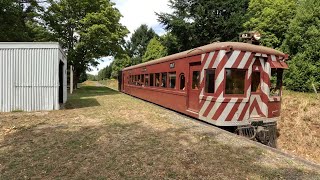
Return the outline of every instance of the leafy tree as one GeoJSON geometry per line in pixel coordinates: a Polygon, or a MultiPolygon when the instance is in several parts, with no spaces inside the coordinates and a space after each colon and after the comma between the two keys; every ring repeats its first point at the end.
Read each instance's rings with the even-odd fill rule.
{"type": "Polygon", "coordinates": [[[130,57],[129,56],[125,54],[126,55],[120,55],[116,56],[113,62],[112,63],[112,69],[111,78],[117,78],[118,76],[118,72],[122,70],[123,68],[128,67],[131,65],[130,57]]]}
{"type": "Polygon", "coordinates": [[[84,81],[88,80],[88,74],[86,73],[82,73],[80,76],[79,83],[86,82],[84,81]]]}
{"type": "Polygon", "coordinates": [[[124,38],[128,31],[123,25],[119,23],[121,16],[120,12],[115,8],[113,3],[108,0],[63,0],[57,1],[53,0],[49,0],[50,5],[45,13],[44,18],[46,24],[53,33],[57,39],[67,51],[68,63],[73,65],[75,69],[74,74],[75,85],[76,84],[81,74],[87,70],[90,65],[93,66],[99,65],[97,59],[106,56],[116,55],[121,50],[121,46],[124,42],[124,38]]]}
{"type": "Polygon", "coordinates": [[[96,76],[91,74],[87,74],[87,79],[91,81],[97,81],[97,77],[96,76]]]}
{"type": "Polygon", "coordinates": [[[101,80],[110,79],[112,71],[112,64],[108,66],[107,66],[99,71],[97,77],[98,80],[101,80]]]}
{"type": "Polygon", "coordinates": [[[135,30],[130,39],[131,40],[127,42],[125,48],[127,53],[131,59],[132,60],[132,64],[138,64],[142,62],[142,57],[145,53],[147,46],[149,42],[153,37],[157,36],[153,29],[148,27],[146,24],[142,24],[140,27],[135,30]]]}
{"type": "MultiPolygon", "coordinates": [[[[39,23],[36,19],[36,17],[39,17],[39,12],[41,8],[36,0],[29,0],[28,3],[24,2],[20,0],[1,0],[0,3],[0,41],[19,41],[17,42],[26,41],[39,41],[42,39],[37,39],[39,32],[34,29],[40,27],[39,23]]],[[[42,33],[49,32],[42,28],[42,33]]]]}
{"type": "Polygon", "coordinates": [[[170,33],[166,33],[166,34],[160,37],[160,41],[162,45],[166,48],[168,56],[169,55],[174,54],[182,51],[182,45],[178,43],[177,38],[173,35],[170,33]]]}
{"type": "Polygon", "coordinates": [[[189,49],[216,41],[233,41],[238,39],[238,35],[243,29],[242,25],[245,21],[245,15],[248,4],[248,0],[213,0],[209,1],[205,0],[170,0],[170,7],[174,10],[172,14],[166,13],[162,13],[158,14],[158,21],[165,25],[165,27],[172,35],[176,37],[179,45],[181,45],[181,50],[185,50],[189,49]]]}
{"type": "Polygon", "coordinates": [[[289,64],[290,70],[287,72],[285,81],[287,88],[298,91],[312,91],[312,84],[314,84],[318,90],[320,87],[320,22],[320,1],[316,0],[303,0],[299,1],[300,5],[298,6],[296,15],[294,19],[290,22],[289,28],[286,34],[286,39],[282,48],[287,52],[292,56],[293,56],[292,60],[289,64]]]}
{"type": "Polygon", "coordinates": [[[278,48],[281,46],[285,38],[285,34],[291,21],[294,17],[296,12],[297,0],[250,0],[247,16],[249,20],[244,23],[244,27],[248,30],[255,30],[261,33],[262,37],[261,44],[269,47],[278,48]]]}
{"type": "Polygon", "coordinates": [[[153,39],[151,39],[148,45],[145,53],[143,57],[142,61],[145,62],[156,59],[166,56],[167,54],[166,48],[162,45],[160,41],[159,42],[155,36],[153,39]]]}

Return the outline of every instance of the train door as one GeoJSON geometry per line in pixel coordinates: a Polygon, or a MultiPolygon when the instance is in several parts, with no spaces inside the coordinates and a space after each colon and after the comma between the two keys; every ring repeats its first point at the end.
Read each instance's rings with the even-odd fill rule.
{"type": "Polygon", "coordinates": [[[201,64],[199,63],[195,64],[190,64],[189,76],[188,85],[188,109],[195,112],[199,112],[199,104],[200,86],[200,76],[201,64]]]}
{"type": "Polygon", "coordinates": [[[251,83],[251,88],[250,103],[250,107],[249,111],[250,115],[250,118],[254,118],[265,117],[266,115],[266,111],[265,113],[266,108],[266,104],[263,101],[263,94],[262,87],[263,77],[263,72],[265,61],[263,58],[257,58],[252,66],[251,83]]]}

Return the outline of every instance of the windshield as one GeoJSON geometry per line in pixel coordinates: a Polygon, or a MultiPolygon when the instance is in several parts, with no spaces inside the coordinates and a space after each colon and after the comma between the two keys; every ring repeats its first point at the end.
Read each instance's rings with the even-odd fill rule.
{"type": "Polygon", "coordinates": [[[280,96],[281,94],[282,78],[283,73],[283,69],[272,69],[271,71],[270,88],[270,96],[280,96]]]}

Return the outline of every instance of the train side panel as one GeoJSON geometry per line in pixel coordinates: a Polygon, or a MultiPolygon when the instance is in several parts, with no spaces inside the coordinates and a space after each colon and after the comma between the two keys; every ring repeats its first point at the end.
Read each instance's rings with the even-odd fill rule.
{"type": "Polygon", "coordinates": [[[126,93],[163,106],[175,110],[216,125],[221,126],[234,126],[247,125],[254,121],[275,122],[280,115],[281,101],[281,96],[270,96],[271,68],[280,68],[274,64],[281,62],[281,57],[273,55],[237,50],[232,51],[219,50],[199,55],[146,66],[123,71],[123,78],[124,82],[122,91],[126,93]],[[176,76],[176,87],[173,89],[169,88],[153,87],[143,85],[141,86],[130,84],[130,76],[140,74],[162,73],[163,72],[175,72],[176,76]],[[238,87],[228,87],[227,82],[230,77],[244,81],[243,86],[243,92],[239,93],[233,93],[238,87]],[[214,71],[214,88],[210,94],[206,88],[207,79],[206,75],[208,70],[214,71]],[[179,89],[181,79],[179,78],[182,73],[185,77],[185,89],[179,89]],[[252,89],[254,79],[258,79],[259,86],[257,91],[252,89]],[[195,87],[193,80],[199,78],[199,85],[195,87]],[[243,75],[243,79],[237,78],[243,75]],[[238,76],[232,76],[233,73],[238,76]]]}

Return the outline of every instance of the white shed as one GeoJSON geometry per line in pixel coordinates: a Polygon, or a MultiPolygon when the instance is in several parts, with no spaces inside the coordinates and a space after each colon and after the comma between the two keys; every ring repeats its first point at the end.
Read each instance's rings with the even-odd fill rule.
{"type": "Polygon", "coordinates": [[[57,42],[0,42],[0,112],[20,111],[60,110],[60,105],[66,102],[67,98],[67,60],[63,51],[57,42]]]}

